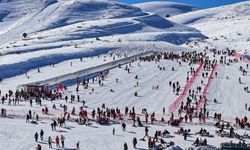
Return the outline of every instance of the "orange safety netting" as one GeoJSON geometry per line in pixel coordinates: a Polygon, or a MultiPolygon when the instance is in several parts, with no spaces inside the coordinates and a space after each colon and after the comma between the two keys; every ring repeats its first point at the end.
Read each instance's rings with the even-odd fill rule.
{"type": "Polygon", "coordinates": [[[210,84],[211,84],[211,80],[214,72],[217,66],[217,63],[215,63],[210,74],[208,78],[207,84],[206,84],[201,96],[201,97],[198,102],[196,106],[196,108],[197,110],[200,106],[203,100],[208,89],[210,84]]]}
{"type": "Polygon", "coordinates": [[[189,88],[190,88],[198,74],[202,67],[204,63],[202,60],[198,68],[196,69],[195,73],[190,80],[189,79],[185,86],[183,91],[179,97],[169,106],[168,111],[170,113],[174,112],[177,108],[182,102],[189,88]]]}

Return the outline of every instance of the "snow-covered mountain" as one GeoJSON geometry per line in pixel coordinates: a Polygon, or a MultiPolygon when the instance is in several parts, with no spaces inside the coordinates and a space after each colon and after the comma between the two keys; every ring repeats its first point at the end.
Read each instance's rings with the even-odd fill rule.
{"type": "Polygon", "coordinates": [[[171,20],[178,23],[183,24],[193,24],[197,23],[210,21],[225,20],[231,19],[239,17],[244,17],[250,15],[250,2],[248,1],[244,1],[246,2],[241,2],[229,5],[216,7],[207,9],[200,10],[192,12],[191,12],[177,16],[175,16],[171,17],[171,20]]]}
{"type": "MultiPolygon", "coordinates": [[[[66,33],[76,36],[80,36],[85,38],[118,34],[130,33],[147,29],[147,31],[167,31],[187,31],[197,32],[197,30],[175,24],[175,23],[165,20],[156,15],[142,12],[139,8],[128,5],[106,0],[60,0],[35,0],[34,2],[30,0],[12,0],[10,1],[1,1],[0,10],[1,8],[1,21],[0,25],[1,29],[0,33],[3,37],[3,34],[8,35],[9,39],[14,35],[16,36],[23,32],[34,33],[38,34],[39,31],[47,31],[53,29],[59,29],[59,27],[64,27],[63,29],[67,30],[66,25],[71,29],[66,33]],[[93,30],[97,30],[101,33],[93,32],[93,30]]],[[[8,41],[6,40],[1,40],[1,43],[8,41]]]]}
{"type": "Polygon", "coordinates": [[[250,29],[249,25],[250,21],[250,1],[241,2],[229,5],[212,8],[188,13],[168,18],[173,21],[181,24],[185,24],[189,26],[197,29],[201,31],[205,36],[209,37],[208,42],[211,47],[212,44],[214,48],[224,49],[228,48],[231,49],[235,49],[249,55],[250,53],[249,49],[250,41],[249,35],[250,29]]]}
{"type": "Polygon", "coordinates": [[[173,2],[168,2],[158,1],[155,1],[151,2],[145,2],[132,5],[140,8],[144,11],[147,12],[151,12],[159,15],[164,18],[168,15],[168,17],[173,16],[174,16],[190,12],[195,11],[200,9],[197,8],[189,5],[173,2]]]}
{"type": "MultiPolygon", "coordinates": [[[[30,150],[39,145],[45,150],[49,149],[49,137],[52,137],[52,148],[61,149],[55,142],[56,137],[65,136],[65,149],[108,150],[119,150],[123,148],[126,142],[128,149],[133,149],[135,137],[138,141],[136,149],[150,149],[150,147],[163,147],[168,150],[199,149],[217,150],[223,142],[237,143],[241,141],[250,144],[250,130],[249,119],[250,109],[249,96],[250,92],[249,61],[238,56],[249,55],[250,11],[250,1],[226,6],[192,12],[183,14],[190,6],[174,8],[177,4],[154,5],[155,9],[163,7],[172,17],[163,19],[159,14],[141,10],[137,7],[108,0],[0,0],[0,110],[0,149],[17,150],[30,150]],[[44,88],[55,86],[52,92],[44,91],[43,96],[27,97],[30,93],[18,95],[18,91],[25,85],[30,85],[29,91],[37,87],[36,93],[42,89],[36,86],[45,83],[44,88]],[[145,51],[149,51],[147,56],[155,51],[168,53],[151,57],[151,61],[144,59],[134,59],[140,56],[146,56],[145,51]],[[226,48],[235,49],[239,54],[230,56],[226,48]],[[93,78],[94,75],[99,75],[100,71],[107,70],[109,73],[93,78]],[[59,125],[51,131],[53,120],[59,125]],[[44,131],[44,137],[35,136],[42,130],[44,131]],[[121,123],[126,123],[126,131],[121,128],[121,123]],[[126,106],[130,113],[126,116],[126,106]],[[149,128],[148,134],[144,126],[149,128]],[[207,143],[209,147],[202,146],[207,143]],[[27,32],[27,37],[22,35],[27,32]],[[107,117],[111,111],[111,117],[107,117]],[[181,58],[176,56],[181,54],[181,58]],[[65,123],[60,122],[65,119],[65,123]],[[154,142],[149,142],[152,138],[154,142]]],[[[245,148],[244,144],[236,144],[231,147],[241,146],[245,148]]]]}
{"type": "Polygon", "coordinates": [[[0,1],[1,18],[0,27],[0,52],[2,56],[0,56],[0,68],[5,71],[0,74],[0,78],[9,77],[36,67],[47,65],[52,61],[56,63],[81,56],[86,56],[86,53],[96,54],[105,53],[111,50],[124,49],[131,50],[138,49],[151,50],[153,46],[161,45],[182,44],[188,40],[195,38],[202,39],[207,38],[194,28],[184,26],[162,18],[156,14],[146,13],[136,7],[108,0],[31,0],[12,0],[10,1],[0,1]],[[23,39],[22,35],[24,32],[28,34],[27,38],[23,39]],[[9,72],[9,67],[14,67],[14,71],[9,72]],[[127,49],[129,47],[132,49],[127,49]]]}

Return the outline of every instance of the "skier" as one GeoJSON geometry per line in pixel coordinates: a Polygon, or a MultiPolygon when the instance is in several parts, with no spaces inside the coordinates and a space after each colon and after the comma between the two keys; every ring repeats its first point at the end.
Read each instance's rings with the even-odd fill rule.
{"type": "Polygon", "coordinates": [[[38,133],[36,132],[34,136],[36,143],[38,140],[38,133]]]}

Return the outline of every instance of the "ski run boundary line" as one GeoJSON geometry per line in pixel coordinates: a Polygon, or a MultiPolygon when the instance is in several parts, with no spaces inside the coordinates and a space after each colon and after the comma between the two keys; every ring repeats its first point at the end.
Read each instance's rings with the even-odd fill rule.
{"type": "Polygon", "coordinates": [[[183,100],[188,90],[192,85],[194,81],[198,75],[204,63],[204,61],[202,60],[199,66],[196,70],[195,73],[190,80],[189,79],[185,86],[183,91],[179,97],[169,106],[168,111],[169,113],[173,113],[181,103],[183,100]]]}
{"type": "Polygon", "coordinates": [[[207,83],[202,93],[201,97],[198,102],[196,106],[196,110],[199,108],[202,102],[202,101],[205,97],[207,91],[211,83],[212,77],[217,66],[217,63],[215,63],[209,76],[208,79],[207,83]]]}

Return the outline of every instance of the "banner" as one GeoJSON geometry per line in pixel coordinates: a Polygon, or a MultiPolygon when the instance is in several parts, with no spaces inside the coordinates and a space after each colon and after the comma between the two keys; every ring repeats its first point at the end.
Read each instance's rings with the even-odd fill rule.
{"type": "Polygon", "coordinates": [[[63,89],[63,87],[61,83],[59,84],[58,85],[58,89],[57,87],[58,91],[62,91],[63,89]]]}

